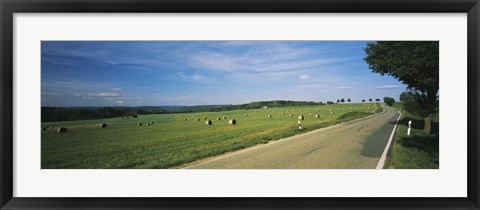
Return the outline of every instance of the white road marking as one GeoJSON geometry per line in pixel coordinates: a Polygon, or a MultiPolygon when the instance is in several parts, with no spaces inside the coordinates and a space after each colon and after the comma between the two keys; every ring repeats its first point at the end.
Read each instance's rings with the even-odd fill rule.
{"type": "Polygon", "coordinates": [[[391,135],[387,144],[379,161],[376,167],[376,169],[383,169],[385,163],[386,157],[392,141],[398,122],[401,117],[401,112],[397,111],[399,114],[399,116],[393,129],[391,135]]]}

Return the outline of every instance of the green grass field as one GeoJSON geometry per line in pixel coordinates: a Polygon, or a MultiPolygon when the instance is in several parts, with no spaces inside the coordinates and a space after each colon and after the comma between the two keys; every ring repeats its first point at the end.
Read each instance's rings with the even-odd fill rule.
{"type": "MultiPolygon", "coordinates": [[[[416,116],[408,112],[402,112],[402,118],[399,122],[396,132],[393,145],[390,152],[384,168],[407,169],[439,169],[439,117],[438,113],[432,116],[432,134],[428,135],[423,132],[424,121],[423,118],[416,116]],[[407,135],[408,125],[408,120],[412,120],[412,127],[410,136],[407,135]]],[[[394,103],[394,108],[402,111],[402,103],[394,103]]]]}
{"type": "Polygon", "coordinates": [[[62,122],[42,123],[42,128],[49,128],[42,131],[41,143],[42,169],[68,168],[79,169],[99,168],[103,169],[116,168],[168,168],[205,158],[283,138],[304,132],[363,117],[381,112],[383,108],[377,103],[359,103],[357,104],[339,104],[331,105],[271,108],[254,110],[241,110],[217,112],[145,115],[127,119],[115,118],[96,120],[70,121],[62,122]],[[297,119],[298,115],[303,115],[302,130],[297,128],[297,119]],[[56,133],[59,127],[68,127],[68,133],[56,133]],[[227,123],[231,119],[236,119],[237,125],[231,125],[227,123]],[[212,121],[213,125],[206,125],[204,117],[212,121]],[[108,123],[108,128],[99,128],[102,122],[108,123]],[[154,122],[154,125],[144,125],[148,122],[154,122]],[[144,123],[138,127],[137,123],[144,123]],[[320,117],[316,118],[317,113],[320,117]]]}

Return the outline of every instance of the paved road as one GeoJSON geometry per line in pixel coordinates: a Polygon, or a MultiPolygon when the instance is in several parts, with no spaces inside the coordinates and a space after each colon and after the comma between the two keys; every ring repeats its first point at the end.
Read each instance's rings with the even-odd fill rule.
{"type": "Polygon", "coordinates": [[[352,121],[325,128],[320,129],[307,133],[291,137],[231,153],[199,161],[186,168],[204,169],[208,168],[217,169],[315,169],[319,168],[328,169],[367,168],[375,168],[380,158],[387,143],[399,114],[397,111],[388,108],[385,112],[369,118],[352,121]]]}

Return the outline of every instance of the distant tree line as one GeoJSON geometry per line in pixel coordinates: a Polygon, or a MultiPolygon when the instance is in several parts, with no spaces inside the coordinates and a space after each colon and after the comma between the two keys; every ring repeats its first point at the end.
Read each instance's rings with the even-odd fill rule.
{"type": "Polygon", "coordinates": [[[166,111],[159,107],[41,107],[41,121],[44,122],[69,121],[80,120],[84,120],[97,119],[117,117],[131,117],[136,118],[140,114],[157,114],[166,113],[166,111]]]}
{"type": "Polygon", "coordinates": [[[300,106],[315,105],[325,105],[322,102],[306,101],[272,100],[274,101],[263,101],[237,105],[209,105],[187,106],[155,106],[133,107],[41,107],[41,118],[42,122],[70,121],[109,118],[117,117],[130,118],[130,117],[135,118],[139,115],[148,114],[180,113],[205,112],[214,112],[247,109],[258,109],[266,107],[300,106]]]}
{"type": "Polygon", "coordinates": [[[266,107],[273,107],[296,106],[319,105],[325,105],[321,102],[307,101],[301,101],[279,100],[274,100],[272,101],[267,101],[253,102],[244,104],[236,105],[209,105],[187,106],[161,106],[166,110],[171,113],[175,113],[198,112],[213,112],[226,111],[246,109],[260,109],[266,107]]]}
{"type": "Polygon", "coordinates": [[[266,107],[264,106],[271,107],[275,107],[294,106],[299,106],[318,105],[323,105],[325,104],[321,102],[307,101],[298,101],[280,100],[275,100],[273,101],[269,101],[253,102],[246,104],[239,105],[244,109],[256,109],[266,107]]]}
{"type": "Polygon", "coordinates": [[[337,99],[337,103],[345,103],[347,100],[347,102],[351,102],[351,100],[349,97],[346,101],[343,97],[342,99],[337,99]]]}

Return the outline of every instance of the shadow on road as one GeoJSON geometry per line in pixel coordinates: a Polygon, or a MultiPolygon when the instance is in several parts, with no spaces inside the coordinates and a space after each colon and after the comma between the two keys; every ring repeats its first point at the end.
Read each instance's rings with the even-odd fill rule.
{"type": "Polygon", "coordinates": [[[392,131],[397,119],[398,119],[398,113],[393,116],[389,123],[387,123],[384,125],[376,132],[372,135],[368,137],[361,152],[362,155],[368,157],[381,157],[381,156],[386,145],[388,141],[392,131]]]}

